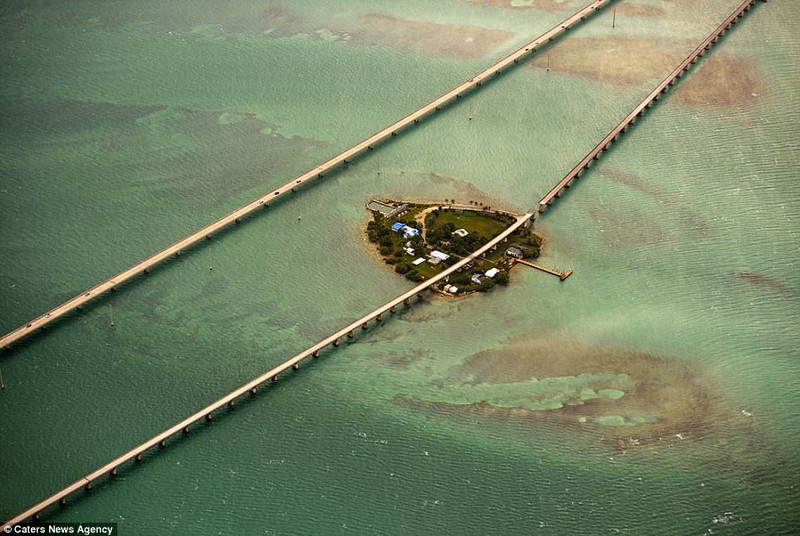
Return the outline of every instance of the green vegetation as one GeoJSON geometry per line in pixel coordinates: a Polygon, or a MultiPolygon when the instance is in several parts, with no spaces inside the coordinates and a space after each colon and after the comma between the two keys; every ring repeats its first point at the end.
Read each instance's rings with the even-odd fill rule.
{"type": "MultiPolygon", "coordinates": [[[[512,215],[493,211],[486,207],[474,210],[452,209],[433,205],[409,204],[407,209],[390,220],[381,211],[373,210],[373,219],[367,224],[367,237],[378,249],[385,262],[393,266],[396,272],[415,282],[420,282],[434,276],[478,249],[499,234],[516,220],[512,215]],[[397,224],[418,230],[420,234],[404,233],[403,229],[393,229],[397,224]],[[447,254],[448,258],[440,260],[431,255],[434,250],[447,254]],[[422,213],[426,213],[423,227],[419,221],[422,213]]],[[[438,290],[454,294],[489,290],[498,284],[504,286],[509,282],[508,272],[517,260],[507,255],[508,248],[514,247],[521,251],[525,258],[538,258],[541,239],[527,230],[523,230],[507,238],[503,244],[480,258],[476,259],[458,272],[450,275],[447,282],[441,284],[438,290]],[[496,271],[491,278],[484,274],[494,267],[496,271]]]]}

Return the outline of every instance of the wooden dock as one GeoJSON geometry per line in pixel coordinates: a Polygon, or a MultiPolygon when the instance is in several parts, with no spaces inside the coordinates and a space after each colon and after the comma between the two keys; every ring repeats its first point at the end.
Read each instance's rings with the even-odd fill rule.
{"type": "Polygon", "coordinates": [[[230,225],[240,223],[243,218],[258,210],[268,207],[270,203],[292,192],[304,184],[323,177],[325,173],[351,160],[397,134],[405,128],[417,123],[490,80],[495,76],[526,58],[614,0],[594,0],[576,13],[515,51],[425,105],[310,170],[296,177],[282,186],[235,210],[112,277],[74,297],[42,315],[0,337],[0,349],[7,348],[15,342],[37,331],[66,314],[138,276],[160,263],[177,255],[230,225]]]}
{"type": "Polygon", "coordinates": [[[563,272],[540,265],[532,262],[521,259],[517,259],[516,262],[536,269],[559,277],[562,282],[569,277],[573,272],[573,270],[569,269],[563,272]]]}
{"type": "Polygon", "coordinates": [[[121,466],[133,460],[141,461],[145,452],[151,449],[165,446],[168,439],[179,434],[188,434],[192,425],[205,421],[210,422],[214,413],[228,406],[232,407],[237,399],[248,394],[255,394],[261,385],[277,381],[280,374],[290,369],[297,370],[301,362],[309,358],[317,358],[324,349],[339,346],[342,339],[353,339],[357,331],[368,329],[370,321],[382,322],[385,316],[395,312],[400,305],[410,306],[414,297],[421,297],[426,290],[486,252],[516,231],[529,223],[535,213],[531,212],[517,217],[516,221],[496,237],[474,252],[434,277],[424,282],[372,311],[268,371],[260,375],[151,438],[105,464],[5,522],[0,527],[0,533],[15,525],[36,517],[45,509],[57,503],[64,505],[68,496],[81,489],[92,490],[94,482],[103,477],[115,476],[121,466]]]}
{"type": "Polygon", "coordinates": [[[544,212],[548,206],[578,179],[584,170],[588,170],[594,160],[598,160],[602,152],[606,151],[637,119],[642,117],[647,109],[673,86],[679,78],[690,69],[691,65],[697,62],[720,38],[727,31],[755,5],[758,0],[745,0],[697,47],[631,112],[615,127],[573,168],[539,201],[538,212],[544,212]]]}

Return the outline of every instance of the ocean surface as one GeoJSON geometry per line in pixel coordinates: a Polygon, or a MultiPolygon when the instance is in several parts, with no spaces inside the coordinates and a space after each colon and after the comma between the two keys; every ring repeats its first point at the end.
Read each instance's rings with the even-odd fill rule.
{"type": "MultiPolygon", "coordinates": [[[[797,182],[800,153],[800,10],[794,0],[772,0],[757,7],[535,224],[546,240],[541,263],[575,270],[567,282],[525,267],[516,268],[509,287],[462,299],[428,298],[301,369],[134,465],[43,514],[46,521],[117,521],[121,534],[537,534],[794,535],[800,522],[800,332],[800,192],[797,182]]],[[[579,0],[349,0],[189,1],[5,0],[0,9],[0,329],[5,333],[326,159],[454,86],[583,7],[579,0]]],[[[475,201],[518,212],[528,210],[738,4],[738,0],[640,0],[617,2],[535,57],[346,167],[108,296],[0,356],[0,520],[10,517],[409,288],[408,282],[377,261],[363,238],[369,198],[475,201]]]]}

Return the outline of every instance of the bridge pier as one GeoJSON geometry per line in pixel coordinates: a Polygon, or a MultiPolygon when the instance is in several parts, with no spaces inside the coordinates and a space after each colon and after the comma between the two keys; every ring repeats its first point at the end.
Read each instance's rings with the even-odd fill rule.
{"type": "Polygon", "coordinates": [[[229,401],[228,401],[227,405],[229,408],[233,408],[235,404],[235,400],[233,399],[229,401]]]}
{"type": "Polygon", "coordinates": [[[60,507],[61,506],[65,506],[66,504],[66,498],[64,497],[62,497],[59,502],[60,507]]]}
{"type": "Polygon", "coordinates": [[[212,413],[209,413],[205,415],[205,420],[208,422],[212,421],[212,413]]]}
{"type": "Polygon", "coordinates": [[[410,302],[409,298],[405,298],[403,301],[404,305],[408,306],[410,303],[410,302]]]}
{"type": "Polygon", "coordinates": [[[380,314],[379,314],[375,317],[376,321],[381,322],[382,320],[382,318],[380,314]]]}
{"type": "Polygon", "coordinates": [[[273,383],[277,383],[279,379],[278,375],[276,375],[272,377],[272,381],[273,383]]]}
{"type": "Polygon", "coordinates": [[[334,347],[338,347],[340,344],[339,339],[335,339],[332,344],[334,347]]]}
{"type": "Polygon", "coordinates": [[[185,426],[182,431],[183,431],[184,434],[189,434],[190,432],[189,426],[185,426]]]}
{"type": "Polygon", "coordinates": [[[347,333],[347,337],[351,339],[354,338],[354,331],[352,330],[347,333]]]}
{"type": "Polygon", "coordinates": [[[249,390],[249,391],[251,395],[256,395],[257,391],[257,389],[258,388],[254,387],[249,390]]]}
{"type": "Polygon", "coordinates": [[[161,440],[158,445],[160,449],[161,448],[165,448],[165,440],[161,440]]]}
{"type": "Polygon", "coordinates": [[[319,350],[317,350],[312,353],[313,358],[318,358],[320,357],[320,353],[319,350]]]}
{"type": "Polygon", "coordinates": [[[92,482],[88,482],[85,486],[85,490],[88,492],[91,492],[93,488],[93,486],[92,482]]]}
{"type": "Polygon", "coordinates": [[[298,369],[299,371],[299,365],[298,363],[294,363],[292,366],[293,370],[297,371],[298,369]]]}
{"type": "Polygon", "coordinates": [[[141,462],[142,460],[142,455],[143,454],[139,453],[135,456],[135,461],[137,462],[141,462]]]}
{"type": "Polygon", "coordinates": [[[361,329],[364,330],[368,330],[369,328],[368,323],[365,322],[365,323],[361,325],[361,329]]]}

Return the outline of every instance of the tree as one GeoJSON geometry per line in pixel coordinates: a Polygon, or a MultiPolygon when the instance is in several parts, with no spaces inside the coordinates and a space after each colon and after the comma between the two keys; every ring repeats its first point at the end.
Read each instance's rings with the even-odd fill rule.
{"type": "Polygon", "coordinates": [[[507,286],[509,282],[509,276],[507,272],[501,271],[496,274],[494,280],[495,278],[496,283],[503,286],[507,286]]]}

